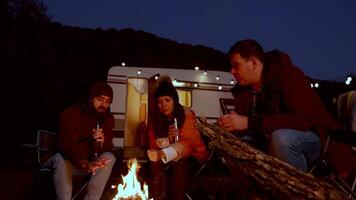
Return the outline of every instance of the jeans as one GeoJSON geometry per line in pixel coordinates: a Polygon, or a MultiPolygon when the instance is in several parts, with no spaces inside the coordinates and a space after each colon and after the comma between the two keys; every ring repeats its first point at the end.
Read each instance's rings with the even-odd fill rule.
{"type": "Polygon", "coordinates": [[[274,131],[270,137],[268,143],[268,153],[276,157],[281,160],[286,162],[292,165],[298,169],[306,172],[311,165],[317,160],[320,155],[320,151],[321,145],[320,140],[316,133],[309,131],[305,132],[296,130],[288,129],[279,129],[274,131]]]}
{"type": "MultiPolygon", "coordinates": [[[[72,197],[72,175],[84,174],[81,172],[72,165],[68,160],[64,160],[61,154],[57,153],[47,161],[44,165],[44,167],[53,167],[54,169],[53,179],[56,191],[57,199],[60,200],[70,200],[72,197]]],[[[115,156],[110,152],[104,152],[101,156],[107,157],[111,160],[106,166],[97,170],[95,174],[91,176],[89,182],[87,186],[86,194],[83,200],[99,200],[105,187],[106,183],[109,178],[114,164],[116,160],[115,156]]]]}

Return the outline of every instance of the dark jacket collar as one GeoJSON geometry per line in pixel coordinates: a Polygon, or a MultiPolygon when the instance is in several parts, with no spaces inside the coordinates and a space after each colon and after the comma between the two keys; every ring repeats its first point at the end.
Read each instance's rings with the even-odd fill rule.
{"type": "Polygon", "coordinates": [[[274,51],[267,52],[265,55],[265,59],[263,71],[262,73],[263,83],[265,86],[269,86],[272,84],[279,83],[279,80],[284,77],[281,77],[286,74],[285,71],[289,71],[290,68],[294,66],[289,55],[281,51],[277,50],[272,50],[274,51]]]}

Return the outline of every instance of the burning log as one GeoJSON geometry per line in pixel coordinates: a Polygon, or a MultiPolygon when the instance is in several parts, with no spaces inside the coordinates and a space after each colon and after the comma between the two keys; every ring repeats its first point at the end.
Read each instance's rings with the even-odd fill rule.
{"type": "Polygon", "coordinates": [[[235,167],[247,176],[253,179],[257,184],[270,193],[273,197],[273,199],[293,199],[297,200],[302,199],[346,199],[346,196],[336,188],[323,180],[312,175],[303,172],[286,163],[281,161],[274,157],[266,154],[239,139],[217,125],[210,124],[201,119],[197,119],[197,127],[203,135],[207,137],[209,141],[209,147],[218,151],[224,155],[228,165],[235,167]]]}

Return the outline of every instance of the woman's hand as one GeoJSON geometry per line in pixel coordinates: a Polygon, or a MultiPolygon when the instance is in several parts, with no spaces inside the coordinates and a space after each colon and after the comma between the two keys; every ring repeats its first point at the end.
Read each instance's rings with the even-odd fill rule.
{"type": "Polygon", "coordinates": [[[162,159],[163,157],[164,159],[164,153],[160,150],[153,149],[149,149],[148,151],[147,149],[148,158],[149,156],[150,161],[156,162],[162,159]]]}
{"type": "Polygon", "coordinates": [[[159,148],[165,148],[169,146],[170,145],[169,142],[169,138],[167,137],[163,137],[165,138],[158,138],[156,139],[156,143],[159,148]]]}
{"type": "Polygon", "coordinates": [[[178,135],[179,130],[174,126],[176,125],[171,125],[167,128],[169,128],[168,130],[168,134],[169,140],[171,144],[175,142],[176,135],[177,137],[178,135]]]}

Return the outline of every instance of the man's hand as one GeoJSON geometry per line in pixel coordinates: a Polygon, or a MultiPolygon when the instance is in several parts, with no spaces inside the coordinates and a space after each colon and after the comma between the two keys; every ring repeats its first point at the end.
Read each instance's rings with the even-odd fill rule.
{"type": "Polygon", "coordinates": [[[237,131],[246,130],[248,127],[248,118],[247,116],[239,115],[233,111],[228,114],[221,116],[218,120],[219,125],[229,131],[237,131]]]}
{"type": "Polygon", "coordinates": [[[104,135],[103,129],[101,128],[97,129],[93,129],[92,132],[93,132],[92,136],[95,140],[98,143],[102,146],[105,140],[104,135]]]}
{"type": "Polygon", "coordinates": [[[79,168],[82,170],[86,172],[90,172],[94,174],[95,174],[96,170],[100,169],[101,168],[106,166],[111,160],[108,158],[104,156],[102,156],[96,160],[92,162],[91,162],[87,160],[83,160],[79,162],[79,168]]]}
{"type": "Polygon", "coordinates": [[[164,157],[164,153],[160,150],[153,149],[149,149],[148,151],[147,149],[148,158],[149,156],[150,161],[156,162],[160,160],[164,157]]]}

